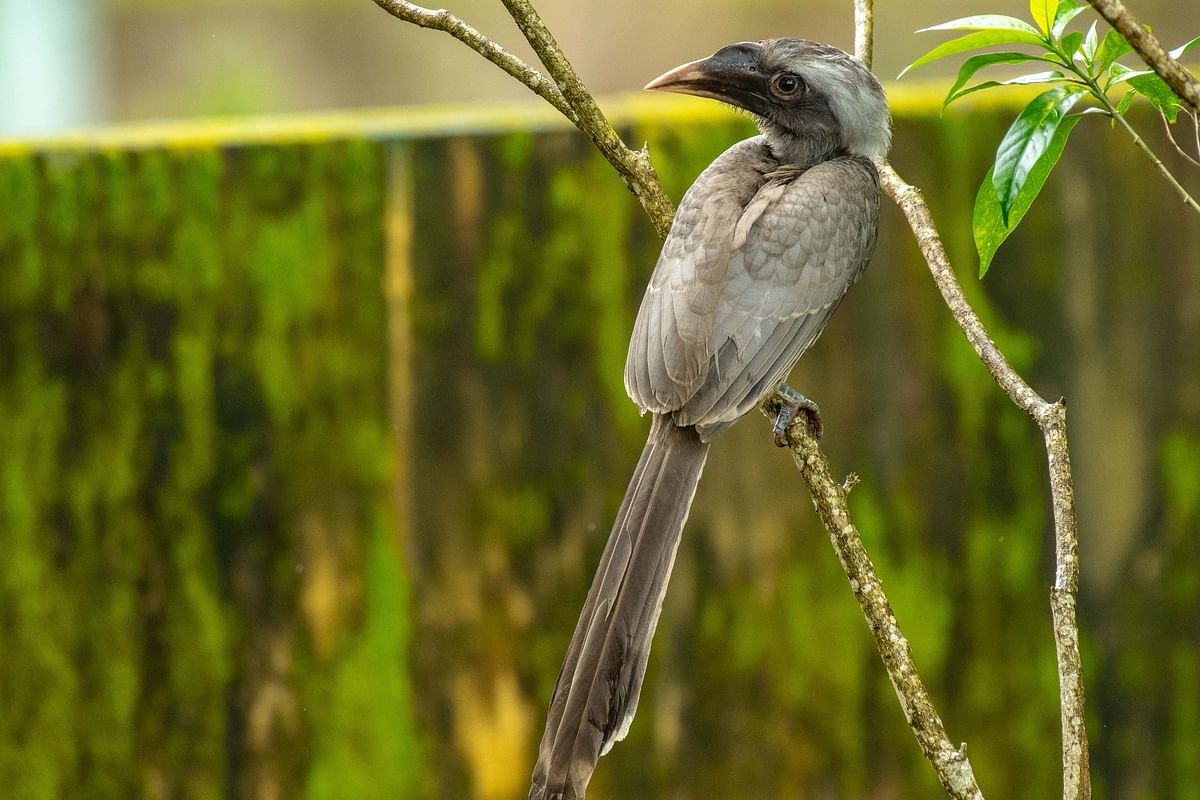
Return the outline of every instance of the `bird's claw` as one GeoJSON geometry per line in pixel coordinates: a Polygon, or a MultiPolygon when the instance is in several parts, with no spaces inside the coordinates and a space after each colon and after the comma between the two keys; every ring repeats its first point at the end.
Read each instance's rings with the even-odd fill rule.
{"type": "Polygon", "coordinates": [[[779,409],[772,429],[775,443],[779,447],[788,447],[787,431],[798,413],[802,410],[807,414],[809,426],[814,438],[819,440],[823,433],[823,424],[818,404],[786,385],[781,385],[777,390],[777,396],[780,401],[779,409]]]}

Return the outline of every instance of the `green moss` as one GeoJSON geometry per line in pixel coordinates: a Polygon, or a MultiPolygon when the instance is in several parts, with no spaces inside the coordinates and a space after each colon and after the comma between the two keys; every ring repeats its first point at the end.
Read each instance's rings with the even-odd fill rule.
{"type": "Polygon", "coordinates": [[[0,716],[0,781],[14,798],[55,798],[70,790],[80,744],[74,733],[74,719],[80,688],[72,660],[71,646],[75,633],[69,588],[56,578],[57,555],[53,543],[40,536],[45,508],[53,496],[55,455],[64,426],[65,396],[62,385],[39,370],[28,348],[15,353],[24,369],[0,390],[0,413],[6,421],[0,430],[0,521],[5,553],[4,568],[0,570],[0,592],[6,657],[0,659],[0,689],[4,694],[5,713],[0,716]]]}
{"type": "Polygon", "coordinates": [[[1161,471],[1168,506],[1179,521],[1191,521],[1200,517],[1200,446],[1193,435],[1180,431],[1175,431],[1166,436],[1162,444],[1161,471]]]}
{"type": "Polygon", "coordinates": [[[314,756],[304,783],[303,796],[309,800],[328,800],[413,797],[419,784],[421,759],[411,721],[411,689],[407,667],[407,647],[411,637],[409,628],[411,616],[404,574],[383,520],[379,520],[370,534],[366,566],[366,599],[361,633],[333,670],[325,698],[306,710],[315,721],[314,756]]]}
{"type": "MultiPolygon", "coordinates": [[[[0,658],[6,713],[0,721],[0,780],[12,797],[137,797],[151,780],[167,795],[222,798],[230,785],[254,783],[257,763],[232,776],[230,698],[236,684],[246,700],[236,719],[272,687],[246,666],[263,662],[257,637],[246,638],[279,608],[294,604],[297,501],[342,503],[364,496],[364,514],[383,521],[391,461],[383,395],[385,359],[376,353],[387,323],[380,294],[383,166],[376,144],[363,142],[251,154],[248,174],[240,153],[210,148],[0,158],[0,252],[4,257],[0,379],[0,521],[6,556],[0,579],[7,658],[0,658]],[[248,565],[264,559],[294,578],[274,586],[248,565]]],[[[284,766],[297,733],[268,742],[267,759],[284,766]]]]}
{"type": "Polygon", "coordinates": [[[105,201],[103,205],[103,215],[105,226],[112,237],[126,238],[130,236],[137,220],[137,215],[133,193],[133,177],[131,173],[131,159],[127,153],[110,151],[100,155],[105,185],[105,201]]]}
{"type": "Polygon", "coordinates": [[[525,172],[529,164],[529,160],[534,151],[536,139],[531,133],[518,130],[508,132],[497,138],[500,162],[505,171],[510,174],[519,174],[525,172]]]}
{"type": "Polygon", "coordinates": [[[476,346],[482,358],[493,360],[500,356],[507,338],[505,290],[517,274],[515,255],[521,225],[515,212],[510,212],[492,222],[487,246],[479,264],[474,321],[476,346]]]}
{"type": "MultiPolygon", "coordinates": [[[[138,154],[134,163],[138,219],[138,230],[144,235],[155,235],[165,232],[165,228],[173,219],[177,200],[184,199],[177,195],[170,154],[165,150],[151,149],[138,154]]],[[[192,198],[188,195],[189,204],[192,198]]]]}
{"type": "Polygon", "coordinates": [[[0,247],[27,244],[34,236],[38,205],[38,186],[36,166],[33,157],[0,159],[0,207],[5,211],[0,217],[0,247]]]}
{"type": "MultiPolygon", "coordinates": [[[[510,747],[531,749],[566,639],[645,429],[623,390],[627,329],[660,246],[621,183],[573,131],[379,142],[369,138],[425,135],[432,123],[366,115],[316,128],[243,129],[201,127],[35,149],[4,146],[0,161],[0,579],[0,783],[12,797],[249,796],[468,796],[475,780],[461,754],[479,743],[455,727],[454,685],[486,686],[496,665],[514,666],[521,691],[511,717],[479,720],[510,747]],[[411,301],[391,321],[383,289],[388,221],[389,162],[412,172],[412,210],[411,301]],[[390,322],[413,336],[411,452],[396,453],[388,403],[390,322]],[[394,498],[414,515],[406,564],[395,553],[394,498]],[[392,486],[399,459],[410,465],[411,486],[392,486]]],[[[874,266],[803,366],[835,423],[829,446],[865,477],[851,503],[924,673],[986,786],[1003,796],[1055,792],[1056,690],[1044,592],[1050,578],[1043,454],[1033,426],[1007,404],[941,307],[915,254],[889,226],[874,266]]],[[[668,783],[696,796],[931,795],[937,788],[913,747],[858,612],[786,465],[756,450],[721,473],[739,454],[735,431],[716,448],[702,492],[729,506],[692,515],[635,728],[597,775],[597,792],[630,797],[668,783]],[[745,491],[770,484],[762,530],[744,525],[745,491]]],[[[1196,626],[1200,451],[1184,423],[1162,438],[1149,512],[1163,550],[1133,555],[1131,574],[1156,564],[1153,582],[1123,595],[1103,628],[1082,604],[1089,673],[1102,672],[1097,745],[1113,771],[1152,762],[1158,795],[1188,797],[1188,759],[1198,742],[1195,653],[1177,635],[1196,626]]],[[[979,164],[1008,120],[988,114],[916,121],[902,97],[896,161],[929,191],[959,270],[974,260],[964,221],[979,164]]],[[[1060,343],[1019,308],[1055,309],[1055,265],[1014,238],[1032,280],[965,285],[1009,357],[1042,385],[1067,372],[1060,343]]],[[[633,141],[647,140],[671,195],[677,198],[714,155],[753,129],[745,119],[684,106],[626,119],[633,141]]],[[[512,126],[512,115],[465,123],[467,130],[512,126]]]]}

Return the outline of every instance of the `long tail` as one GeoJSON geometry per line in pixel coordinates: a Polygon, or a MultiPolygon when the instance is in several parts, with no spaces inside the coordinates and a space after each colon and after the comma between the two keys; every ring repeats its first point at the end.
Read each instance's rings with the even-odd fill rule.
{"type": "Polygon", "coordinates": [[[635,714],[653,636],[681,535],[709,449],[692,427],[677,427],[669,416],[654,415],[651,431],[615,522],[566,655],[552,697],[529,796],[531,800],[577,800],[583,797],[597,760],[626,735],[635,714]]]}

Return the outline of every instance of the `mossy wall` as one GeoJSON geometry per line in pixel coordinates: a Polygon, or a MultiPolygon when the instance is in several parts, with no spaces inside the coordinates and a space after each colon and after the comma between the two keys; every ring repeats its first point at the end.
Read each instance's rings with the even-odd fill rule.
{"type": "Polygon", "coordinates": [[[321,145],[38,152],[0,160],[0,546],[0,785],[10,798],[251,797],[342,797],[345,786],[362,787],[361,797],[404,796],[418,775],[406,658],[411,623],[390,495],[392,452],[386,397],[387,355],[378,338],[387,316],[379,276],[383,253],[384,145],[361,141],[321,145]]]}
{"type": "MultiPolygon", "coordinates": [[[[273,128],[270,137],[155,135],[0,151],[0,784],[11,797],[521,798],[560,658],[645,431],[620,382],[629,326],[659,245],[628,193],[578,135],[538,119],[534,133],[517,120],[474,133],[368,120],[273,128]]],[[[937,118],[936,107],[898,102],[895,163],[926,191],[963,280],[1006,352],[1045,395],[1069,397],[1085,575],[1081,611],[1098,797],[1195,797],[1200,736],[1200,288],[1200,234],[1130,146],[1099,124],[1081,126],[1058,174],[982,285],[974,279],[969,205],[1011,108],[937,118]]],[[[1057,693],[1048,607],[1052,560],[1044,455],[1036,429],[998,392],[946,313],[898,213],[888,207],[876,261],[792,380],[822,404],[834,463],[863,477],[850,502],[953,738],[964,740],[988,796],[1047,797],[1059,792],[1057,693]]],[[[678,558],[636,723],[595,774],[594,797],[925,797],[940,793],[906,728],[858,611],[788,457],[771,446],[765,421],[746,420],[715,445],[678,558]]],[[[627,140],[648,143],[673,198],[724,147],[752,130],[732,115],[625,114],[627,140]]]]}

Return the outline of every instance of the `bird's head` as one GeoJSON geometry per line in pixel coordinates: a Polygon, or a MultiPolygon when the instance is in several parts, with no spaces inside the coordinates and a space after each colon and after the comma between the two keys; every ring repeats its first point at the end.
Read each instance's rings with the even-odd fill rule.
{"type": "Polygon", "coordinates": [[[883,91],[876,77],[858,60],[838,48],[804,39],[782,38],[729,45],[708,58],[681,65],[650,82],[645,89],[677,92],[716,99],[754,114],[775,149],[797,154],[795,160],[819,160],[840,152],[869,157],[885,156],[890,144],[890,116],[883,91]]]}

